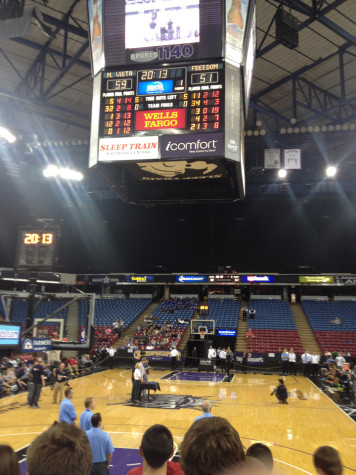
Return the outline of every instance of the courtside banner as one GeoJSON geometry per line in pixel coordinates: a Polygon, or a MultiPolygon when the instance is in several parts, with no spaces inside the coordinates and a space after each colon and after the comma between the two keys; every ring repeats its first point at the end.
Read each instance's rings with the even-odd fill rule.
{"type": "Polygon", "coordinates": [[[52,343],[51,339],[45,338],[28,338],[26,339],[22,339],[21,347],[23,353],[28,353],[44,351],[48,351],[52,350],[52,343]]]}
{"type": "MultiPolygon", "coordinates": [[[[170,361],[171,359],[170,355],[170,351],[166,350],[144,350],[142,351],[137,349],[133,351],[133,358],[136,360],[140,360],[141,356],[145,356],[147,357],[149,361],[170,361]]],[[[177,360],[180,361],[182,360],[182,356],[180,351],[178,351],[178,356],[177,360]]]]}
{"type": "Polygon", "coordinates": [[[158,136],[142,136],[140,137],[114,138],[103,138],[99,139],[99,149],[98,158],[99,162],[124,161],[136,160],[157,159],[159,158],[158,141],[158,136]]]}
{"type": "MultiPolygon", "coordinates": [[[[264,365],[265,359],[265,354],[263,353],[248,353],[248,357],[247,362],[248,365],[264,365]]],[[[235,362],[239,364],[242,364],[242,357],[243,353],[241,352],[237,352],[235,358],[235,362]]]]}

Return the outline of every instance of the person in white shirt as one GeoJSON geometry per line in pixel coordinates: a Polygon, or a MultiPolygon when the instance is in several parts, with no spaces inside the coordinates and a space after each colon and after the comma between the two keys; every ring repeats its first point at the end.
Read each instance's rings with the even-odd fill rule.
{"type": "Polygon", "coordinates": [[[139,403],[140,394],[141,390],[141,383],[143,383],[142,375],[140,367],[140,363],[136,363],[134,372],[133,373],[133,384],[132,397],[132,401],[135,403],[139,403]]]}
{"type": "Polygon", "coordinates": [[[176,348],[173,348],[170,353],[171,363],[171,371],[175,371],[176,369],[177,363],[177,359],[179,354],[176,348]]]}
{"type": "Polygon", "coordinates": [[[211,345],[208,350],[208,359],[213,360],[215,360],[216,356],[216,351],[211,345]]]}
{"type": "Polygon", "coordinates": [[[347,362],[346,361],[344,357],[339,352],[338,356],[336,356],[335,360],[337,368],[340,370],[344,369],[343,368],[343,364],[347,362]]]}
{"type": "Polygon", "coordinates": [[[311,355],[306,351],[302,354],[301,358],[303,366],[303,376],[305,377],[309,377],[310,373],[311,361],[311,355]]]}
{"type": "Polygon", "coordinates": [[[311,376],[313,376],[317,377],[319,372],[319,369],[320,355],[318,355],[315,351],[311,356],[311,376]]]}
{"type": "Polygon", "coordinates": [[[292,347],[289,351],[288,357],[289,359],[289,373],[295,375],[296,375],[296,355],[293,348],[292,347]]]}
{"type": "Polygon", "coordinates": [[[221,368],[224,372],[226,368],[226,351],[224,347],[220,352],[220,358],[221,368]]]}

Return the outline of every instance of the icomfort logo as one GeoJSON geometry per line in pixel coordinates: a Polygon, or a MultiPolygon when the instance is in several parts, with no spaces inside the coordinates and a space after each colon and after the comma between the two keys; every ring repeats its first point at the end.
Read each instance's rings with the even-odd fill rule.
{"type": "Polygon", "coordinates": [[[203,151],[207,151],[216,152],[218,140],[212,140],[206,141],[199,139],[198,140],[189,142],[175,142],[169,141],[166,147],[166,151],[185,151],[189,153],[203,151]]]}

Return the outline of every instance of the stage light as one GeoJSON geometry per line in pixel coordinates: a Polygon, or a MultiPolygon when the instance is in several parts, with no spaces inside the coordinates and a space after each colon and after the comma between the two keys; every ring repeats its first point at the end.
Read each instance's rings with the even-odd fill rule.
{"type": "Polygon", "coordinates": [[[53,165],[48,165],[46,169],[44,170],[43,171],[43,175],[48,178],[51,177],[55,177],[58,175],[58,171],[59,171],[57,166],[53,165]]]}
{"type": "Polygon", "coordinates": [[[281,128],[280,131],[281,134],[285,134],[286,133],[286,129],[285,128],[281,128]]]}
{"type": "Polygon", "coordinates": [[[43,171],[43,175],[48,178],[59,177],[66,180],[71,181],[81,181],[83,178],[83,174],[80,172],[67,168],[60,168],[54,165],[48,165],[46,169],[43,171]]]}
{"type": "Polygon", "coordinates": [[[300,128],[298,127],[294,127],[294,133],[299,133],[300,132],[300,128]]]}
{"type": "Polygon", "coordinates": [[[305,133],[307,130],[308,129],[304,126],[300,128],[301,133],[305,133]]]}
{"type": "Polygon", "coordinates": [[[335,177],[337,173],[337,168],[334,166],[328,166],[326,169],[326,175],[331,178],[331,177],[335,177]]]}
{"type": "Polygon", "coordinates": [[[287,174],[287,171],[284,169],[279,169],[278,172],[278,177],[281,178],[286,178],[287,174]]]}
{"type": "Polygon", "coordinates": [[[69,180],[81,181],[83,178],[83,174],[80,172],[66,168],[62,168],[59,170],[59,174],[61,178],[69,180]]]}
{"type": "Polygon", "coordinates": [[[0,127],[0,142],[5,141],[3,142],[14,143],[16,140],[16,136],[15,136],[7,129],[3,127],[0,127]]]}

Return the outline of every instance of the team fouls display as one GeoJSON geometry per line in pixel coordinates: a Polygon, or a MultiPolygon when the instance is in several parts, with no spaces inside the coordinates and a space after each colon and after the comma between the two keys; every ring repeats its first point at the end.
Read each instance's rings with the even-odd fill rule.
{"type": "MultiPolygon", "coordinates": [[[[221,132],[224,128],[224,63],[205,63],[186,66],[149,69],[134,68],[128,69],[102,72],[101,87],[99,136],[99,160],[106,160],[108,152],[129,151],[133,148],[138,150],[150,147],[159,150],[158,137],[172,133],[188,134],[221,132]],[[153,136],[154,140],[148,142],[144,140],[131,143],[126,141],[121,142],[113,139],[134,136],[153,136]]],[[[205,142],[202,138],[201,142],[203,151],[205,142]]],[[[165,147],[169,149],[170,145],[168,141],[165,147]]],[[[210,138],[214,141],[214,135],[210,138]]]]}

